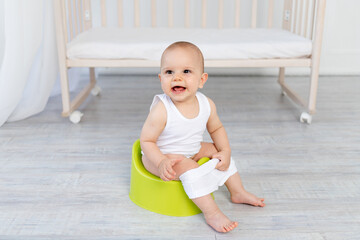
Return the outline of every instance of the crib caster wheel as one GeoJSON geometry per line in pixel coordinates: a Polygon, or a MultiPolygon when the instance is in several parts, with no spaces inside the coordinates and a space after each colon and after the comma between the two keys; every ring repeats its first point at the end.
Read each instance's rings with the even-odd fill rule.
{"type": "Polygon", "coordinates": [[[305,112],[303,112],[300,117],[300,122],[303,123],[311,124],[312,118],[312,117],[309,113],[305,112]]]}
{"type": "Polygon", "coordinates": [[[76,124],[80,122],[83,115],[84,114],[79,111],[75,111],[71,113],[69,118],[72,123],[76,124]]]}
{"type": "Polygon", "coordinates": [[[91,94],[94,96],[98,96],[100,94],[101,90],[101,88],[97,85],[96,84],[92,90],[91,89],[91,94]]]}

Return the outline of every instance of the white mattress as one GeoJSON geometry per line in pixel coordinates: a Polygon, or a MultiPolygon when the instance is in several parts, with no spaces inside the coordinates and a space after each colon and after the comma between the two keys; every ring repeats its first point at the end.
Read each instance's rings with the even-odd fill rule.
{"type": "Polygon", "coordinates": [[[272,58],[293,58],[304,57],[310,55],[312,50],[312,44],[310,40],[281,29],[202,29],[164,28],[140,28],[136,29],[128,28],[117,28],[95,28],[80,34],[68,44],[67,56],[71,59],[86,58],[92,59],[96,58],[105,59],[136,59],[159,60],[164,49],[170,44],[176,41],[189,41],[197,45],[202,51],[205,59],[211,60],[230,59],[249,59],[272,58]]]}

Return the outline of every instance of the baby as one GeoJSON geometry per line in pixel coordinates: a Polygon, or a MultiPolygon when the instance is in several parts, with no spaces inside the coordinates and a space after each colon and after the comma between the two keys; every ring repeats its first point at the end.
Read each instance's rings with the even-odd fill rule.
{"type": "Polygon", "coordinates": [[[211,196],[212,192],[225,183],[231,195],[231,201],[235,203],[242,203],[264,207],[264,199],[255,196],[244,189],[240,176],[231,157],[231,150],[226,132],[218,116],[214,102],[197,90],[203,88],[208,78],[208,74],[204,72],[204,58],[198,47],[188,42],[176,42],[167,47],[161,58],[161,71],[159,78],[164,94],[155,96],[141,133],[140,141],[143,154],[142,161],[147,170],[165,181],[178,180],[182,182],[185,191],[191,200],[201,209],[208,224],[218,232],[228,232],[237,227],[238,223],[231,220],[222,213],[211,196]],[[206,128],[214,143],[203,142],[203,134],[206,128]],[[197,161],[205,156],[212,159],[199,167],[197,161]]]}

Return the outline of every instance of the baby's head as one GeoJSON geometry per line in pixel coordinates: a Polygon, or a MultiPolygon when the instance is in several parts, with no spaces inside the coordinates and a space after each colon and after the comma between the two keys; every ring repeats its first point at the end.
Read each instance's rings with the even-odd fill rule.
{"type": "Polygon", "coordinates": [[[167,55],[168,53],[174,50],[178,50],[185,51],[189,53],[191,53],[193,59],[197,64],[195,65],[200,65],[195,67],[199,67],[201,69],[201,73],[204,73],[204,58],[202,53],[200,49],[195,45],[189,42],[182,41],[176,42],[168,46],[163,53],[161,59],[161,67],[162,67],[167,59],[168,56],[167,55]]]}
{"type": "Polygon", "coordinates": [[[204,73],[204,58],[199,48],[193,44],[188,42],[175,42],[166,48],[161,58],[161,70],[159,77],[164,93],[171,97],[173,101],[184,101],[195,97],[198,88],[202,88],[208,77],[207,73],[204,73]]]}

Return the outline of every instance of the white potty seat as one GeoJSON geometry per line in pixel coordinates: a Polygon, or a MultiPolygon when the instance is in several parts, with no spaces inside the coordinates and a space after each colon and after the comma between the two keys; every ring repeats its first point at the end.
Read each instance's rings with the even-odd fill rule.
{"type": "Polygon", "coordinates": [[[227,180],[231,176],[237,172],[237,169],[234,162],[231,157],[229,168],[225,171],[221,171],[215,168],[218,163],[219,163],[219,159],[214,158],[205,163],[199,167],[190,170],[182,174],[179,178],[183,186],[186,193],[190,199],[201,197],[211,193],[217,190],[219,186],[222,186],[227,180]]]}

